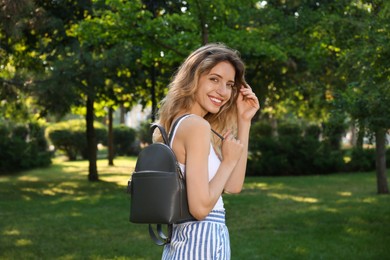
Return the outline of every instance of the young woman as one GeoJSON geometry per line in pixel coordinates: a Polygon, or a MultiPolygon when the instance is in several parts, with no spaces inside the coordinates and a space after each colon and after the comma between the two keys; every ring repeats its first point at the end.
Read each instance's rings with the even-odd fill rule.
{"type": "Polygon", "coordinates": [[[221,44],[209,44],[194,51],[184,62],[178,70],[169,86],[168,94],[162,102],[159,112],[159,123],[169,130],[174,121],[181,116],[187,114],[187,116],[181,118],[176,128],[171,145],[186,177],[188,201],[190,212],[197,221],[190,221],[174,225],[171,243],[166,245],[163,252],[162,259],[230,259],[230,246],[228,230],[225,224],[225,211],[222,197],[222,193],[239,193],[242,188],[245,176],[249,134],[252,118],[259,109],[259,101],[245,80],[245,70],[244,65],[237,52],[221,44]],[[224,139],[219,138],[212,130],[222,134],[224,139]]]}

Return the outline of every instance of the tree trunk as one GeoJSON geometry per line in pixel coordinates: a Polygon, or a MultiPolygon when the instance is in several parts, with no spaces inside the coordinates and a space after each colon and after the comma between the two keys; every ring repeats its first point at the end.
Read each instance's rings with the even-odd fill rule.
{"type": "Polygon", "coordinates": [[[350,127],[351,137],[349,141],[349,143],[352,147],[356,147],[357,141],[357,131],[356,122],[354,121],[353,120],[350,127]]]}
{"type": "Polygon", "coordinates": [[[202,24],[202,44],[204,45],[208,44],[209,33],[208,28],[208,24],[202,24]]]}
{"type": "Polygon", "coordinates": [[[91,181],[97,181],[99,180],[98,176],[97,167],[97,150],[96,135],[94,127],[94,100],[89,94],[87,97],[87,105],[86,103],[87,108],[86,117],[87,139],[88,156],[89,162],[89,169],[88,180],[91,181]]]}
{"type": "Polygon", "coordinates": [[[120,124],[125,124],[125,112],[126,114],[125,108],[123,104],[121,104],[120,107],[120,124]]]}
{"type": "Polygon", "coordinates": [[[204,45],[208,44],[209,40],[209,30],[206,17],[207,15],[201,3],[203,1],[198,1],[200,0],[196,1],[196,5],[198,10],[200,27],[201,31],[201,35],[202,45],[204,45]]]}
{"type": "Polygon", "coordinates": [[[278,136],[278,132],[277,127],[278,129],[278,123],[276,118],[272,117],[270,118],[270,122],[272,129],[272,135],[273,137],[277,137],[278,136]]]}
{"type": "Polygon", "coordinates": [[[356,148],[359,149],[363,149],[364,140],[365,132],[366,132],[365,130],[365,126],[363,124],[359,124],[357,136],[356,141],[356,148]]]}
{"type": "Polygon", "coordinates": [[[389,194],[386,172],[386,129],[377,129],[375,133],[376,147],[376,166],[377,184],[377,188],[378,194],[389,194]]]}
{"type": "Polygon", "coordinates": [[[113,126],[113,113],[114,111],[112,107],[110,105],[108,115],[108,165],[110,166],[114,166],[114,145],[113,126]]]}

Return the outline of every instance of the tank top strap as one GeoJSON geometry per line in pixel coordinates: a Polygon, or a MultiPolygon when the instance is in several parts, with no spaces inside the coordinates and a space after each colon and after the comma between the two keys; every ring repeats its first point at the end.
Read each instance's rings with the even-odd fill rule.
{"type": "MultiPolygon", "coordinates": [[[[169,146],[172,147],[173,141],[176,134],[177,130],[179,127],[182,121],[187,118],[193,115],[191,114],[187,114],[189,115],[184,116],[178,120],[180,121],[177,122],[176,129],[175,127],[173,134],[172,132],[172,137],[170,141],[169,146]]],[[[171,133],[167,134],[170,135],[170,134],[171,133]]]]}

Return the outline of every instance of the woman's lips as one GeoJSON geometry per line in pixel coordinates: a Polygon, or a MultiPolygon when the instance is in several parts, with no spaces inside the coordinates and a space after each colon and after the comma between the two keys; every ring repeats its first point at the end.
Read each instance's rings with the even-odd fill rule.
{"type": "Polygon", "coordinates": [[[211,97],[209,97],[212,103],[217,106],[221,106],[223,102],[223,100],[215,97],[209,96],[211,97]]]}

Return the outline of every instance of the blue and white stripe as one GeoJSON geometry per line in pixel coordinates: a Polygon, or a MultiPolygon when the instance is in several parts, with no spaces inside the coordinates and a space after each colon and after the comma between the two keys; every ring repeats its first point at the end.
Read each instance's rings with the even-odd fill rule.
{"type": "Polygon", "coordinates": [[[200,221],[193,221],[177,224],[173,226],[173,230],[172,239],[170,244],[165,245],[162,257],[162,260],[230,260],[230,243],[228,230],[225,224],[225,211],[217,211],[213,210],[206,218],[200,221]]]}

